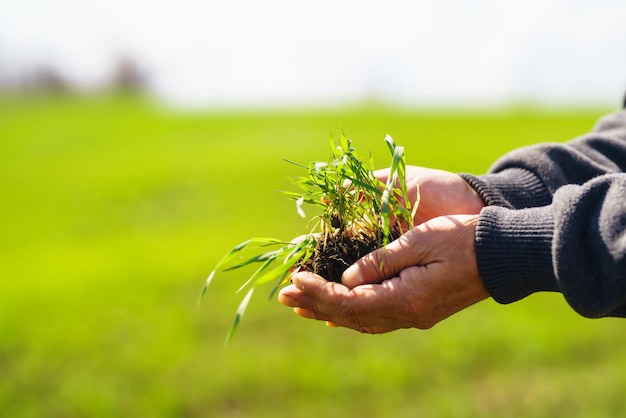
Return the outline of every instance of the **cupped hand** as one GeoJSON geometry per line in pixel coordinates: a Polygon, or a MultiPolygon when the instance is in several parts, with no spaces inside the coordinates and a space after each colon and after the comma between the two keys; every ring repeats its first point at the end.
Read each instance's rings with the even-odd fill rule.
{"type": "MultiPolygon", "coordinates": [[[[414,223],[417,225],[428,220],[439,216],[461,214],[478,214],[485,205],[485,203],[478,193],[458,175],[447,171],[416,166],[406,166],[406,180],[409,199],[412,205],[417,199],[419,190],[420,202],[414,217],[414,223]]],[[[389,175],[389,169],[381,169],[374,173],[379,180],[385,183],[389,175]]]]}
{"type": "Polygon", "coordinates": [[[313,273],[301,272],[293,276],[293,284],[281,290],[279,297],[280,302],[293,308],[302,317],[326,321],[331,325],[346,327],[365,333],[383,333],[402,328],[413,328],[426,329],[455,313],[489,296],[479,276],[475,257],[474,238],[478,215],[452,215],[433,219],[417,226],[383,249],[375,251],[360,259],[345,272],[342,280],[343,284],[329,282],[313,273]]]}

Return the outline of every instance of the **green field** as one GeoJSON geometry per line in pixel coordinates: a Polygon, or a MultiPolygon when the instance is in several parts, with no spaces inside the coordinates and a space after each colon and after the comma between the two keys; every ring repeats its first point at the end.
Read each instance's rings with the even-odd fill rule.
{"type": "Polygon", "coordinates": [[[374,337],[299,318],[288,309],[258,293],[228,350],[222,345],[241,296],[234,294],[245,272],[219,276],[200,307],[195,302],[208,271],[234,245],[254,235],[288,239],[307,231],[290,201],[273,190],[290,188],[289,176],[302,174],[282,157],[304,163],[328,158],[328,135],[343,129],[362,153],[371,147],[378,169],[389,160],[383,141],[386,133],[406,147],[408,163],[480,174],[501,154],[516,147],[542,141],[563,141],[588,131],[604,110],[539,111],[523,108],[484,112],[409,111],[375,106],[303,111],[174,114],[138,98],[0,98],[0,218],[0,416],[12,417],[436,417],[618,417],[626,408],[626,336],[621,319],[589,320],[577,317],[557,294],[534,295],[516,304],[502,307],[491,301],[482,302],[427,331],[406,330],[374,337]]]}

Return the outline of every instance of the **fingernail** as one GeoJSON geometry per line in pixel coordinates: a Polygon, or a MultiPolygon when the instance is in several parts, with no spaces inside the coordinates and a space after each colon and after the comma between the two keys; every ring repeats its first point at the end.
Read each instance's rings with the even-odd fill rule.
{"type": "Polygon", "coordinates": [[[364,283],[364,281],[361,273],[357,266],[353,265],[345,270],[342,276],[342,284],[350,288],[355,287],[364,283]]]}

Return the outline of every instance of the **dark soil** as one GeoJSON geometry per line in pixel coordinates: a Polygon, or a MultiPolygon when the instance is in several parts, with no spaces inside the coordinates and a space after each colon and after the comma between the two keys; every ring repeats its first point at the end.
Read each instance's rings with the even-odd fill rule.
{"type": "MultiPolygon", "coordinates": [[[[302,266],[304,270],[314,272],[329,281],[337,282],[341,282],[341,276],[346,269],[360,258],[382,246],[382,239],[372,235],[362,234],[354,236],[350,236],[344,233],[342,234],[336,232],[328,235],[323,239],[319,240],[314,256],[312,257],[302,266]]],[[[397,239],[400,235],[400,231],[391,231],[390,241],[397,239]]]]}

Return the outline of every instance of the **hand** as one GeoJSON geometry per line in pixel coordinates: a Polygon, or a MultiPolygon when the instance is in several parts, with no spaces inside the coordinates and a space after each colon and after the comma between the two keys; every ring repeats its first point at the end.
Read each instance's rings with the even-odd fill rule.
{"type": "MultiPolygon", "coordinates": [[[[412,204],[416,201],[418,190],[420,197],[419,205],[414,217],[414,224],[416,225],[438,216],[460,214],[478,214],[485,205],[485,203],[478,193],[462,179],[459,175],[445,171],[415,166],[406,166],[406,180],[409,197],[412,204]]],[[[376,177],[383,182],[387,181],[389,169],[382,169],[375,172],[376,177]]]]}
{"type": "Polygon", "coordinates": [[[293,285],[284,288],[279,294],[279,301],[287,306],[293,307],[296,313],[302,317],[326,321],[330,325],[348,327],[364,333],[383,333],[402,328],[413,328],[426,329],[455,313],[489,296],[479,276],[475,257],[474,238],[478,215],[456,215],[435,218],[416,227],[382,249],[375,251],[360,259],[343,274],[343,284],[329,282],[313,273],[301,272],[293,276],[293,285]]]}

